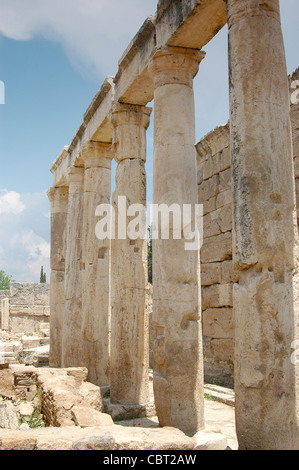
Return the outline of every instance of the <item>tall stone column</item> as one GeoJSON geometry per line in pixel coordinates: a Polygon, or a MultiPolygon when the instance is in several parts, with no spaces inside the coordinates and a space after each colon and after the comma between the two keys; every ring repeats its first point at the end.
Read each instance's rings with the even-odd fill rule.
{"type": "Polygon", "coordinates": [[[236,424],[240,449],[298,449],[299,442],[297,409],[296,366],[291,362],[292,342],[296,339],[298,283],[298,247],[289,105],[288,82],[278,0],[227,0],[229,39],[230,105],[233,194],[233,258],[235,269],[240,270],[240,280],[234,290],[236,424]]]}
{"type": "Polygon", "coordinates": [[[50,342],[49,363],[50,367],[61,367],[62,351],[62,335],[64,308],[65,269],[66,247],[66,234],[68,203],[68,187],[54,187],[49,189],[48,193],[51,209],[51,268],[50,291],[50,342]]]}
{"type": "MultiPolygon", "coordinates": [[[[186,432],[195,432],[204,426],[203,361],[202,354],[201,303],[199,249],[187,251],[184,238],[177,239],[173,238],[174,226],[170,224],[169,239],[161,239],[153,240],[153,317],[155,336],[153,348],[154,366],[154,385],[155,403],[160,425],[176,427],[186,432]]],[[[183,205],[188,203],[194,212],[197,196],[193,78],[198,70],[199,63],[204,56],[203,52],[184,48],[164,47],[156,52],[152,64],[154,86],[154,204],[165,204],[169,208],[174,204],[179,206],[182,215],[183,205]]]]}
{"type": "Polygon", "coordinates": [[[82,242],[83,277],[82,282],[82,329],[84,341],[84,346],[88,371],[88,380],[96,385],[109,386],[109,362],[110,296],[110,239],[99,240],[96,235],[96,225],[98,221],[96,217],[96,209],[101,204],[110,204],[111,190],[111,162],[112,156],[111,145],[99,142],[88,142],[83,148],[81,156],[85,164],[83,207],[82,242]]]}
{"type": "Polygon", "coordinates": [[[112,114],[112,120],[114,127],[114,156],[117,162],[115,189],[113,196],[113,205],[115,212],[115,237],[111,243],[111,276],[112,298],[111,325],[111,363],[110,376],[111,390],[110,395],[111,403],[146,405],[149,401],[148,376],[148,320],[145,314],[145,289],[147,282],[147,244],[145,239],[130,237],[126,234],[131,218],[126,216],[127,208],[133,204],[140,204],[146,207],[146,174],[145,170],[146,152],[146,130],[148,126],[151,109],[146,107],[121,104],[116,104],[112,114]],[[124,203],[119,197],[125,197],[124,203]]]}
{"type": "Polygon", "coordinates": [[[82,325],[82,270],[83,266],[82,259],[82,238],[83,206],[83,191],[84,169],[75,167],[70,169],[68,177],[69,185],[69,198],[67,224],[67,245],[66,258],[65,281],[65,302],[63,324],[62,357],[62,367],[68,367],[85,366],[85,360],[83,344],[82,325]]]}

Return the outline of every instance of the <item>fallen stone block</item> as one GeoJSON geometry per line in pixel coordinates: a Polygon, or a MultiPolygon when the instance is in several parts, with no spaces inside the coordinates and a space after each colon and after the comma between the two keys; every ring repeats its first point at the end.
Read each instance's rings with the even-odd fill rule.
{"type": "Polygon", "coordinates": [[[19,429],[19,419],[17,411],[14,406],[10,401],[4,401],[0,402],[0,428],[4,429],[17,430],[19,429]]]}
{"type": "Polygon", "coordinates": [[[204,430],[200,431],[194,436],[195,444],[194,450],[207,450],[211,451],[222,450],[226,450],[228,445],[226,437],[219,433],[204,430]]]}
{"type": "Polygon", "coordinates": [[[105,426],[113,426],[113,421],[110,415],[105,413],[101,413],[93,408],[86,406],[74,406],[71,410],[72,416],[76,425],[84,428],[88,427],[105,426]]]}

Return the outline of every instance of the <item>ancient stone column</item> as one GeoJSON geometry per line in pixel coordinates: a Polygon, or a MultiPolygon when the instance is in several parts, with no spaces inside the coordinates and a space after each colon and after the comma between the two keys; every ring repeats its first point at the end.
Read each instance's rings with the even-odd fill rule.
{"type": "Polygon", "coordinates": [[[65,280],[65,303],[63,323],[62,362],[62,367],[68,367],[85,366],[85,360],[83,344],[82,325],[82,270],[83,266],[82,259],[82,234],[83,212],[83,191],[84,169],[75,167],[69,170],[68,180],[69,184],[69,196],[67,226],[67,244],[66,257],[65,280]]]}
{"type": "Polygon", "coordinates": [[[86,361],[85,365],[88,369],[88,380],[96,385],[109,386],[109,350],[110,306],[110,238],[100,240],[96,235],[96,225],[98,221],[96,214],[97,207],[102,204],[110,204],[111,190],[111,145],[99,142],[89,142],[83,146],[81,156],[85,164],[83,207],[82,242],[83,277],[82,282],[82,329],[86,361]]]}
{"type": "Polygon", "coordinates": [[[146,107],[121,104],[116,104],[112,116],[112,120],[114,127],[114,156],[117,162],[115,189],[113,196],[113,206],[115,213],[115,237],[111,242],[111,277],[112,299],[111,324],[111,349],[110,376],[111,390],[110,395],[111,403],[146,405],[149,401],[148,376],[148,320],[145,314],[145,301],[147,278],[147,259],[146,222],[144,220],[145,238],[136,238],[128,235],[128,227],[132,217],[126,216],[127,209],[133,204],[140,204],[146,208],[146,174],[145,170],[146,152],[146,130],[148,126],[151,109],[146,107]]]}
{"type": "MultiPolygon", "coordinates": [[[[201,301],[199,249],[187,250],[180,219],[181,235],[179,239],[173,238],[174,225],[170,224],[169,239],[162,239],[160,233],[159,239],[153,240],[153,319],[155,331],[155,338],[153,347],[154,367],[154,385],[155,403],[160,425],[177,427],[186,432],[195,432],[204,425],[203,364],[202,354],[201,301]]],[[[192,210],[194,224],[194,213],[197,195],[194,100],[193,79],[198,70],[199,63],[204,56],[204,52],[182,48],[166,47],[157,51],[153,59],[152,68],[154,82],[154,204],[164,204],[170,209],[172,205],[178,206],[182,217],[184,204],[188,205],[192,210]]]]}
{"type": "Polygon", "coordinates": [[[51,268],[50,291],[50,342],[49,363],[50,367],[61,367],[62,349],[62,331],[63,325],[64,303],[65,273],[66,241],[67,211],[68,213],[68,187],[54,187],[49,189],[48,194],[51,207],[51,268]]]}
{"type": "Polygon", "coordinates": [[[236,426],[240,449],[257,449],[268,450],[298,449],[299,442],[297,409],[296,368],[291,359],[292,343],[296,338],[298,283],[298,247],[289,105],[288,82],[278,0],[227,0],[229,39],[230,101],[233,196],[233,258],[235,269],[240,270],[240,279],[234,290],[236,426]]]}
{"type": "Polygon", "coordinates": [[[3,330],[9,330],[9,325],[10,307],[10,303],[9,298],[3,298],[5,299],[1,299],[1,322],[0,322],[2,331],[3,330]]]}

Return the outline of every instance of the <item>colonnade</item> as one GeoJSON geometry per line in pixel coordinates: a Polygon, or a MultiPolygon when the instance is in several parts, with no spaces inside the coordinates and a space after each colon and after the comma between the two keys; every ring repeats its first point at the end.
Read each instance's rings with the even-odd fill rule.
{"type": "MultiPolygon", "coordinates": [[[[200,49],[163,44],[153,51],[147,65],[153,88],[154,110],[142,104],[113,99],[107,118],[112,130],[111,141],[87,140],[80,148],[77,166],[70,167],[61,184],[48,190],[51,203],[51,334],[50,365],[54,367],[86,366],[89,371],[89,379],[100,386],[110,386],[110,403],[129,405],[146,405],[149,400],[148,367],[148,319],[145,314],[145,289],[147,282],[147,248],[146,239],[118,238],[119,196],[125,196],[127,207],[133,204],[146,205],[146,133],[152,113],[154,122],[154,203],[195,207],[198,202],[197,192],[193,79],[205,54],[200,49]],[[112,201],[116,223],[114,239],[99,240],[95,233],[97,205],[112,201]],[[114,194],[111,194],[111,162],[113,157],[117,163],[114,194]]],[[[298,448],[296,366],[291,361],[291,344],[296,338],[297,314],[298,243],[290,125],[288,85],[278,1],[227,0],[229,46],[231,146],[232,150],[234,243],[233,262],[241,278],[234,291],[236,424],[240,448],[298,448]]],[[[153,348],[155,405],[160,425],[176,427],[191,434],[205,427],[201,317],[200,250],[185,250],[185,238],[175,239],[170,224],[170,238],[153,240],[153,317],[155,336],[153,348]]]]}

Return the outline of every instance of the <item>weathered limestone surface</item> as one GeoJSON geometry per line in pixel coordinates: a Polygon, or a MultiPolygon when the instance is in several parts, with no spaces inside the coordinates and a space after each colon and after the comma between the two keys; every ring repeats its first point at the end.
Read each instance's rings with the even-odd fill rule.
{"type": "Polygon", "coordinates": [[[197,157],[198,200],[203,206],[203,245],[201,251],[201,274],[202,294],[203,338],[204,364],[205,380],[209,383],[216,383],[228,386],[233,386],[234,361],[233,298],[233,283],[237,281],[237,273],[233,271],[232,252],[232,196],[231,173],[231,161],[229,131],[229,124],[218,127],[207,135],[196,145],[197,157]]]}
{"type": "MultiPolygon", "coordinates": [[[[9,290],[0,290],[0,301],[5,298],[9,297],[10,293],[9,290]]],[[[1,301],[0,303],[0,313],[1,311],[1,301]]]]}
{"type": "MultiPolygon", "coordinates": [[[[234,346],[233,342],[234,334],[233,316],[232,307],[222,302],[215,303],[215,293],[220,291],[220,284],[231,284],[230,291],[232,295],[233,283],[238,282],[238,270],[234,272],[232,257],[232,191],[231,178],[230,127],[228,123],[218,127],[209,133],[196,145],[197,155],[197,167],[199,202],[203,204],[204,221],[203,228],[203,246],[201,252],[201,277],[203,304],[203,332],[205,381],[233,387],[234,373],[234,346]],[[227,250],[223,252],[221,248],[221,242],[222,232],[227,236],[227,250]],[[225,208],[226,220],[225,226],[218,208],[225,208]],[[204,307],[205,301],[214,303],[213,308],[204,307]],[[214,235],[211,228],[220,233],[214,235]],[[227,325],[225,329],[219,327],[223,324],[227,325]]],[[[294,102],[297,94],[294,82],[299,79],[299,71],[297,70],[289,77],[291,108],[290,112],[293,142],[293,153],[295,172],[296,194],[298,207],[299,188],[298,184],[299,172],[298,162],[299,148],[299,134],[297,130],[299,126],[299,105],[294,102]]]]}
{"type": "Polygon", "coordinates": [[[6,330],[10,329],[9,328],[9,298],[4,298],[2,299],[1,300],[1,329],[6,330]]]}
{"type": "Polygon", "coordinates": [[[0,394],[10,398],[15,404],[14,407],[10,401],[0,402],[0,450],[138,450],[225,450],[228,442],[226,435],[222,434],[214,423],[192,437],[186,436],[182,431],[170,427],[160,428],[156,418],[151,419],[145,418],[132,421],[123,421],[119,424],[114,424],[110,416],[102,411],[102,401],[100,388],[87,382],[87,370],[83,368],[70,368],[64,369],[27,367],[17,365],[0,370],[0,394]],[[28,427],[23,432],[23,426],[19,427],[17,411],[28,418],[33,409],[41,411],[43,419],[47,427],[32,429],[28,427]],[[7,408],[4,414],[2,404],[7,408]]]}
{"type": "Polygon", "coordinates": [[[299,80],[299,68],[297,68],[295,72],[289,77],[291,108],[290,114],[292,130],[293,155],[294,159],[295,184],[296,188],[296,196],[297,216],[297,220],[299,223],[299,104],[298,100],[299,96],[298,90],[299,80]]]}
{"type": "Polygon", "coordinates": [[[290,121],[288,85],[283,42],[280,21],[278,0],[269,0],[262,3],[255,0],[227,0],[229,35],[230,103],[233,197],[233,260],[240,273],[239,283],[234,286],[236,422],[240,449],[298,449],[298,429],[296,379],[296,370],[290,359],[291,342],[296,339],[295,328],[298,311],[296,307],[298,283],[298,245],[290,121]]]}
{"type": "Polygon", "coordinates": [[[84,181],[83,211],[82,255],[83,266],[82,277],[82,334],[84,342],[84,352],[86,359],[85,365],[88,370],[88,381],[101,386],[109,386],[109,357],[110,313],[110,239],[99,240],[96,235],[96,209],[99,204],[109,204],[111,193],[111,162],[112,156],[110,144],[91,142],[83,146],[82,155],[85,164],[84,181]]]}
{"type": "Polygon", "coordinates": [[[50,309],[49,304],[49,284],[43,283],[17,283],[15,282],[10,284],[10,289],[5,291],[0,291],[5,294],[1,296],[1,299],[7,298],[9,302],[5,302],[6,308],[6,328],[2,327],[0,321],[0,328],[8,330],[12,334],[17,334],[22,333],[26,334],[39,332],[43,324],[49,322],[50,309]]]}
{"type": "MultiPolygon", "coordinates": [[[[199,251],[185,251],[185,239],[173,240],[173,227],[171,227],[169,240],[153,240],[153,324],[155,331],[155,338],[153,346],[154,370],[154,389],[156,409],[160,424],[177,427],[185,431],[196,431],[204,425],[203,408],[203,380],[200,285],[199,268],[199,251]]],[[[201,51],[173,48],[161,48],[154,57],[152,67],[155,91],[154,150],[154,204],[178,205],[191,204],[193,208],[197,201],[196,160],[194,143],[195,137],[193,78],[197,72],[199,63],[205,55],[201,51]]]]}
{"type": "Polygon", "coordinates": [[[63,325],[64,303],[65,273],[66,243],[67,212],[68,210],[68,187],[61,187],[57,188],[52,188],[48,191],[48,195],[51,205],[51,273],[50,308],[51,312],[50,321],[50,335],[51,341],[50,346],[49,363],[51,367],[60,367],[62,359],[62,337],[63,325]]]}
{"type": "MultiPolygon", "coordinates": [[[[290,360],[292,342],[296,337],[298,302],[297,261],[297,227],[286,70],[279,16],[279,0],[204,0],[159,0],[156,16],[147,19],[119,61],[119,69],[115,79],[108,77],[90,105],[69,147],[65,147],[52,167],[54,187],[68,185],[68,170],[75,167],[84,172],[84,145],[91,142],[114,143],[117,163],[116,188],[113,201],[117,218],[124,210],[116,197],[127,196],[127,204],[145,201],[145,131],[148,116],[142,107],[155,98],[155,163],[154,202],[196,204],[197,198],[194,140],[194,111],[192,82],[202,55],[199,51],[225,24],[227,6],[229,28],[230,62],[231,137],[232,167],[225,133],[209,148],[210,142],[205,142],[210,156],[198,166],[199,201],[204,203],[204,241],[201,256],[204,289],[201,297],[198,254],[183,250],[184,240],[154,241],[154,319],[155,337],[153,354],[156,405],[160,422],[193,432],[203,425],[203,382],[200,316],[202,298],[205,352],[225,364],[227,377],[231,375],[233,359],[232,323],[235,328],[235,344],[237,424],[241,448],[296,448],[297,430],[296,401],[296,370],[290,360]],[[137,124],[135,118],[142,109],[144,122],[137,124]]],[[[111,398],[117,403],[146,402],[146,355],[147,327],[144,315],[144,295],[146,274],[146,243],[131,240],[112,240],[112,323],[111,398]]],[[[83,179],[74,183],[69,203],[68,226],[69,247],[66,256],[65,322],[63,328],[68,350],[64,351],[68,364],[85,365],[84,342],[95,344],[99,335],[88,306],[98,295],[86,289],[95,264],[95,245],[82,245],[82,224],[91,220],[91,209],[95,203],[90,193],[85,195],[87,210],[83,201],[83,179]],[[82,310],[82,291],[85,297],[82,310]]],[[[109,438],[77,441],[74,448],[108,448],[114,441],[109,438]]],[[[294,155],[297,156],[298,127],[293,126],[294,155]]],[[[297,109],[292,108],[291,119],[298,122],[297,109]]],[[[297,162],[295,157],[295,174],[297,178],[297,162]]],[[[120,227],[121,221],[117,220],[116,229],[120,227]]]]}
{"type": "MultiPolygon", "coordinates": [[[[115,106],[112,117],[114,126],[114,142],[115,158],[117,162],[115,189],[112,202],[115,211],[115,239],[112,239],[111,279],[112,297],[110,378],[111,390],[110,395],[112,403],[146,405],[149,401],[148,374],[148,319],[145,313],[145,302],[147,279],[147,247],[146,238],[140,238],[136,239],[128,233],[128,228],[131,218],[126,216],[127,208],[133,204],[140,204],[146,208],[146,174],[145,170],[146,150],[146,130],[149,124],[151,108],[123,104],[115,106]],[[126,197],[124,208],[120,206],[119,197],[126,197]],[[124,228],[123,239],[118,235],[124,228]]],[[[143,226],[146,234],[146,223],[144,219],[143,226]]]]}
{"type": "Polygon", "coordinates": [[[84,366],[85,362],[82,331],[82,266],[82,226],[83,204],[83,181],[84,177],[83,168],[72,168],[69,173],[69,194],[67,224],[67,244],[65,274],[65,300],[63,322],[62,345],[62,367],[71,367],[84,366]]]}

